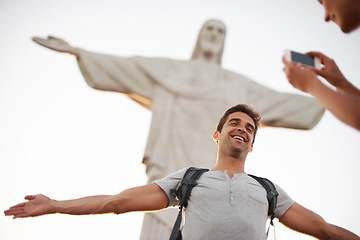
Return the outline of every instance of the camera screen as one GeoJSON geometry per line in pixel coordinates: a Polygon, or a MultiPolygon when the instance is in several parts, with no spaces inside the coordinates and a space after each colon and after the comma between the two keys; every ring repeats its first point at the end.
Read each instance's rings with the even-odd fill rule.
{"type": "Polygon", "coordinates": [[[306,65],[310,66],[315,67],[314,58],[314,57],[309,55],[303,54],[297,52],[291,51],[291,60],[294,62],[298,62],[303,64],[306,65]]]}

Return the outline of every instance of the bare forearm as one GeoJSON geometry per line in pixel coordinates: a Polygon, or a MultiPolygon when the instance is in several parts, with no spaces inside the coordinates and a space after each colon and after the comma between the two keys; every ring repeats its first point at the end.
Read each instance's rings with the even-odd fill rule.
{"type": "Polygon", "coordinates": [[[340,93],[353,95],[359,97],[360,97],[360,89],[357,88],[351,83],[345,79],[342,81],[340,86],[336,86],[337,89],[340,93]]]}
{"type": "Polygon", "coordinates": [[[323,106],[331,112],[338,118],[345,123],[359,130],[360,130],[360,98],[354,95],[350,95],[339,93],[341,92],[336,92],[329,88],[319,81],[309,90],[309,93],[313,95],[323,106]]]}
{"type": "Polygon", "coordinates": [[[115,213],[115,209],[110,208],[111,204],[115,197],[111,195],[98,195],[94,196],[85,197],[77,199],[57,201],[58,200],[51,200],[51,205],[52,213],[58,213],[75,215],[96,214],[115,213]]]}
{"type": "Polygon", "coordinates": [[[337,226],[327,223],[322,217],[315,213],[307,209],[296,203],[287,210],[279,220],[283,224],[293,230],[315,237],[316,239],[327,240],[360,240],[360,237],[353,233],[347,230],[337,226]]]}
{"type": "Polygon", "coordinates": [[[52,199],[42,194],[24,196],[27,201],[17,204],[4,211],[6,216],[13,216],[13,218],[21,218],[41,216],[47,214],[58,213],[74,215],[86,215],[97,214],[114,213],[118,214],[135,211],[150,211],[159,210],[168,207],[168,199],[166,194],[155,183],[150,184],[134,188],[128,189],[116,195],[101,195],[85,197],[71,200],[62,200],[60,201],[52,199]]]}
{"type": "Polygon", "coordinates": [[[98,214],[113,213],[118,214],[136,211],[150,211],[159,210],[167,207],[168,203],[167,195],[154,183],[138,187],[128,189],[116,195],[102,195],[92,196],[71,200],[60,201],[52,200],[51,205],[54,213],[59,213],[76,215],[93,214],[98,214]]]}
{"type": "Polygon", "coordinates": [[[329,225],[329,234],[330,238],[323,238],[325,239],[342,240],[360,240],[360,237],[353,233],[343,228],[330,224],[329,225]]]}

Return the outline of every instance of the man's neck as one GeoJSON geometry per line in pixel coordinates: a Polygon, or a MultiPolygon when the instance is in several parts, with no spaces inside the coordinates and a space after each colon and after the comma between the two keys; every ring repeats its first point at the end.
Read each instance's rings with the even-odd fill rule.
{"type": "Polygon", "coordinates": [[[222,171],[222,172],[226,170],[227,173],[230,178],[232,178],[235,173],[244,173],[244,169],[246,156],[239,156],[235,157],[231,156],[221,156],[221,154],[219,154],[218,157],[216,164],[213,169],[210,170],[213,171],[222,171]]]}

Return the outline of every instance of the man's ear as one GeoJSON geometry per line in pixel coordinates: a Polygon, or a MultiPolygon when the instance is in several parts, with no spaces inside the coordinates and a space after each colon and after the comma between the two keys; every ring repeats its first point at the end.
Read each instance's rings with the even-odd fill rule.
{"type": "Polygon", "coordinates": [[[218,133],[218,131],[214,131],[216,132],[213,134],[213,139],[216,143],[219,139],[218,136],[219,138],[218,133]]]}
{"type": "Polygon", "coordinates": [[[250,154],[253,150],[253,144],[252,144],[250,149],[249,152],[250,154]]]}

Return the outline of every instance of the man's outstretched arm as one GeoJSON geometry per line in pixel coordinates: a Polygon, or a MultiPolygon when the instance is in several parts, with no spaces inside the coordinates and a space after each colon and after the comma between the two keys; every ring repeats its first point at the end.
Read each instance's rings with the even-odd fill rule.
{"type": "Polygon", "coordinates": [[[60,201],[51,199],[46,196],[41,194],[37,195],[29,195],[24,198],[29,201],[12,206],[4,212],[6,216],[13,216],[14,220],[16,218],[34,217],[47,214],[58,213],[74,215],[86,215],[112,213],[119,214],[128,212],[139,211],[153,211],[163,209],[168,206],[168,197],[162,189],[153,183],[146,185],[128,189],[116,195],[104,195],[90,196],[77,199],[60,201]]]}
{"type": "Polygon", "coordinates": [[[307,209],[296,203],[295,203],[286,211],[280,219],[281,223],[294,230],[314,237],[318,239],[339,240],[360,240],[360,237],[353,233],[347,230],[337,226],[327,223],[322,217],[315,213],[307,209]]]}

